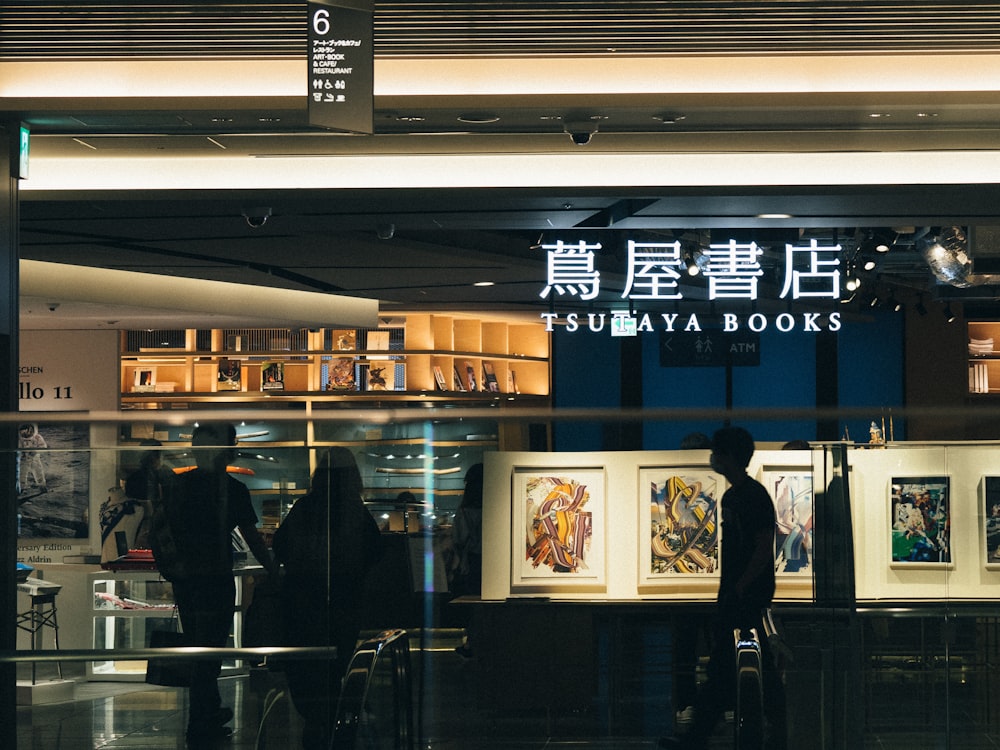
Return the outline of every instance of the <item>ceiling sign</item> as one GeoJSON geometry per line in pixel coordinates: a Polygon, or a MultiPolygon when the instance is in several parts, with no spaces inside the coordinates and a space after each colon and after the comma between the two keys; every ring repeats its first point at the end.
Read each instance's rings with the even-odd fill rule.
{"type": "Polygon", "coordinates": [[[660,366],[665,367],[715,366],[760,366],[760,334],[745,332],[729,333],[715,329],[700,331],[660,331],[660,366]]]}
{"type": "Polygon", "coordinates": [[[309,124],[333,130],[369,134],[373,134],[373,2],[369,0],[314,0],[308,3],[308,110],[309,124]]]}

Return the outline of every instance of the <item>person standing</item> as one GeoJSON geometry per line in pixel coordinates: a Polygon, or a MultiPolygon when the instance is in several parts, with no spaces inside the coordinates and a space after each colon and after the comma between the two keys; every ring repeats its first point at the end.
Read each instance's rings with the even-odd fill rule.
{"type": "MultiPolygon", "coordinates": [[[[272,574],[277,571],[256,526],[257,519],[247,486],[227,474],[227,465],[235,459],[236,431],[232,424],[199,424],[192,433],[192,444],[197,467],[170,479],[162,500],[176,549],[177,569],[170,577],[186,645],[219,648],[226,647],[233,622],[235,603],[232,533],[238,527],[256,559],[272,574]]],[[[197,659],[192,662],[188,706],[187,743],[192,748],[211,747],[230,736],[232,731],[226,724],[233,718],[232,708],[222,706],[218,685],[222,659],[197,659]]]]}
{"type": "Polygon", "coordinates": [[[775,590],[774,559],[775,510],[767,490],[746,472],[755,449],[753,438],[744,428],[726,427],[715,432],[712,439],[711,467],[725,477],[730,485],[722,497],[721,572],[706,681],[696,696],[693,722],[688,732],[680,737],[661,738],[659,747],[689,750],[703,750],[723,713],[735,704],[735,654],[733,633],[736,628],[756,627],[761,638],[765,704],[771,732],[767,747],[771,750],[785,750],[784,694],[780,678],[763,636],[762,611],[770,606],[775,590]]]}
{"type": "Polygon", "coordinates": [[[284,664],[292,703],[305,720],[302,741],[303,748],[329,748],[342,679],[353,655],[360,632],[365,577],[381,556],[380,533],[377,524],[363,502],[363,481],[353,454],[345,448],[335,446],[324,453],[313,475],[310,491],[296,502],[273,536],[275,557],[284,567],[282,598],[285,615],[286,644],[293,646],[334,646],[338,651],[334,659],[290,659],[284,664]]]}

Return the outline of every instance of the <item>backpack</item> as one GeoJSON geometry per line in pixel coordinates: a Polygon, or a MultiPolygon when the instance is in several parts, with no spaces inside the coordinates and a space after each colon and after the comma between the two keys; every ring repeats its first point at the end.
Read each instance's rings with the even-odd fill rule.
{"type": "Polygon", "coordinates": [[[166,580],[172,582],[185,576],[185,568],[174,533],[174,525],[171,521],[169,493],[165,492],[163,496],[153,500],[153,509],[151,521],[149,528],[149,544],[160,575],[166,580]]]}

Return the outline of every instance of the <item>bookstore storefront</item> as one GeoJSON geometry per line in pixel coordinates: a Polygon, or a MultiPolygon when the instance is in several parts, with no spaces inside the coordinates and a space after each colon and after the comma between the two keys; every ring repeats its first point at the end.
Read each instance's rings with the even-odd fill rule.
{"type": "MultiPolygon", "coordinates": [[[[218,686],[233,715],[210,730],[240,748],[339,739],[344,747],[531,747],[553,741],[652,745],[677,729],[704,670],[704,632],[726,564],[721,503],[728,482],[689,436],[736,423],[757,439],[747,473],[769,490],[774,506],[775,613],[781,625],[788,745],[832,748],[977,746],[998,731],[1000,708],[992,688],[1000,614],[1000,483],[996,474],[995,316],[989,228],[997,224],[996,150],[928,149],[917,162],[906,142],[867,153],[826,148],[715,153],[646,148],[581,152],[576,142],[551,149],[430,144],[352,151],[345,137],[322,153],[276,149],[265,156],[217,129],[136,149],[86,133],[36,141],[30,177],[11,187],[6,205],[8,266],[20,268],[21,327],[7,321],[12,384],[2,423],[7,431],[3,548],[19,579],[4,600],[9,625],[2,722],[10,747],[80,747],[122,733],[181,747],[197,709],[193,688],[169,684],[156,668],[163,636],[184,629],[184,591],[149,551],[155,502],[203,475],[210,458],[236,510],[222,544],[233,602],[219,650],[194,661],[221,660],[218,686]],[[469,288],[487,268],[505,296],[449,299],[452,274],[469,288]],[[96,685],[126,695],[84,710],[91,722],[63,722],[58,708],[88,702],[96,685]],[[472,248],[428,229],[461,225],[493,238],[472,248]],[[340,536],[349,497],[363,511],[357,535],[340,536]],[[296,553],[314,547],[328,564],[302,572],[296,553]],[[332,622],[349,621],[353,655],[332,622]],[[200,437],[221,421],[234,432],[200,437]],[[287,541],[296,524],[306,541],[287,541]],[[187,288],[189,275],[212,286],[187,288]]],[[[180,513],[191,539],[212,525],[180,513]]]]}

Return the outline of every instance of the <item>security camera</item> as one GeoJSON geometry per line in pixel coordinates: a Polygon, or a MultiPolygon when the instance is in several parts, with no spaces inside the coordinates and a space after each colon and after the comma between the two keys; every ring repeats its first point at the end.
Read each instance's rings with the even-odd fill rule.
{"type": "Polygon", "coordinates": [[[587,145],[590,141],[593,135],[598,132],[598,123],[594,120],[583,120],[581,121],[568,121],[564,123],[564,130],[570,137],[573,143],[577,145],[587,145]]]}
{"type": "Polygon", "coordinates": [[[253,228],[259,228],[265,225],[272,212],[271,207],[257,207],[253,208],[247,208],[243,210],[242,214],[249,226],[253,228]]]}

